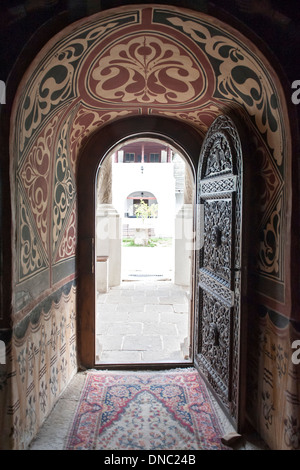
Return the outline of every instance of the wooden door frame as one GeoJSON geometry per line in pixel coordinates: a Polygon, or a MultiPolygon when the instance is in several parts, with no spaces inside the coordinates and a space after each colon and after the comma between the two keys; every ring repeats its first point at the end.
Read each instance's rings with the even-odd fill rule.
{"type": "MultiPolygon", "coordinates": [[[[163,117],[145,116],[135,116],[118,120],[103,127],[90,138],[81,153],[77,171],[78,220],[77,239],[78,240],[76,261],[77,281],[77,338],[78,364],[79,368],[93,368],[100,365],[95,363],[95,294],[94,244],[95,236],[95,183],[99,165],[110,152],[117,146],[133,138],[147,138],[160,139],[176,148],[189,162],[192,170],[196,175],[198,164],[198,160],[203,140],[203,136],[192,127],[185,123],[177,120],[163,117]]],[[[144,364],[138,364],[140,369],[144,364]]],[[[160,368],[164,365],[160,363],[160,368]]]]}

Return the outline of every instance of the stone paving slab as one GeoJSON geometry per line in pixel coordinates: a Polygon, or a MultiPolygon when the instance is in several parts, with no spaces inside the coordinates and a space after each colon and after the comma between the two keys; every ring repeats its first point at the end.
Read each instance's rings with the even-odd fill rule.
{"type": "Polygon", "coordinates": [[[118,311],[112,312],[104,310],[96,313],[96,323],[101,325],[102,322],[127,322],[129,319],[129,313],[127,312],[120,312],[118,311]]]}
{"type": "Polygon", "coordinates": [[[186,361],[182,358],[182,354],[181,351],[171,351],[173,352],[163,350],[163,351],[156,352],[158,351],[146,351],[142,352],[142,358],[141,362],[149,363],[170,362],[170,363],[175,362],[184,362],[186,361]]]}
{"type": "Polygon", "coordinates": [[[113,304],[115,303],[110,304],[107,300],[107,302],[98,304],[96,308],[96,312],[107,313],[111,313],[116,311],[117,309],[118,304],[113,304]]]}
{"type": "Polygon", "coordinates": [[[120,312],[143,312],[144,310],[145,304],[143,303],[134,303],[129,303],[121,301],[119,302],[117,306],[117,311],[120,312]]]}
{"type": "Polygon", "coordinates": [[[173,307],[171,304],[167,305],[151,304],[145,304],[145,310],[146,314],[147,312],[151,313],[156,312],[163,313],[168,312],[172,313],[174,310],[173,311],[173,307]]]}
{"type": "Polygon", "coordinates": [[[96,354],[98,363],[139,363],[145,362],[149,363],[164,362],[186,362],[182,346],[185,338],[189,336],[188,326],[189,322],[189,298],[187,288],[175,285],[169,281],[147,281],[123,282],[120,286],[111,288],[108,293],[97,295],[96,335],[96,354]]]}
{"type": "Polygon", "coordinates": [[[126,335],[123,340],[122,350],[137,351],[151,351],[153,350],[158,351],[162,351],[162,341],[159,335],[144,335],[140,336],[132,335],[126,335]]]}
{"type": "Polygon", "coordinates": [[[128,315],[128,321],[137,321],[145,323],[150,322],[158,323],[160,320],[160,313],[157,311],[147,311],[145,312],[129,312],[128,315]]]}
{"type": "Polygon", "coordinates": [[[117,363],[115,364],[124,363],[129,364],[131,363],[142,362],[142,356],[141,352],[133,351],[122,351],[116,350],[118,351],[106,351],[102,352],[101,357],[101,362],[106,363],[117,363]]]}
{"type": "Polygon", "coordinates": [[[111,323],[107,333],[109,335],[124,335],[122,336],[129,335],[139,336],[143,334],[142,333],[143,326],[142,322],[119,322],[117,323],[111,323]]]}
{"type": "Polygon", "coordinates": [[[186,304],[174,304],[173,307],[175,313],[188,313],[188,305],[186,304]]]}
{"type": "Polygon", "coordinates": [[[144,323],[143,326],[143,335],[153,334],[160,335],[165,335],[178,336],[178,331],[175,324],[173,323],[168,323],[161,322],[157,323],[144,323]]]}
{"type": "Polygon", "coordinates": [[[159,299],[159,304],[167,304],[172,305],[182,303],[183,299],[184,301],[183,297],[175,296],[176,295],[172,295],[168,296],[160,296],[159,299]]]}
{"type": "Polygon", "coordinates": [[[124,337],[123,335],[109,335],[105,334],[107,335],[99,335],[98,338],[99,342],[102,346],[103,350],[108,351],[118,351],[122,349],[122,345],[124,337]]]}

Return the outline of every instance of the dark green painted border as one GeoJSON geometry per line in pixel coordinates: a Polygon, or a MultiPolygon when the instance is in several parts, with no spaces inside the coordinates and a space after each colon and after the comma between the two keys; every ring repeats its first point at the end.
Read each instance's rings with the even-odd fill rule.
{"type": "Polygon", "coordinates": [[[22,339],[25,335],[30,324],[35,325],[39,323],[42,313],[48,313],[50,310],[53,303],[59,303],[60,300],[63,294],[68,295],[70,292],[72,287],[76,285],[76,280],[72,280],[50,295],[36,306],[32,311],[13,328],[13,332],[14,336],[18,339],[22,339]]]}

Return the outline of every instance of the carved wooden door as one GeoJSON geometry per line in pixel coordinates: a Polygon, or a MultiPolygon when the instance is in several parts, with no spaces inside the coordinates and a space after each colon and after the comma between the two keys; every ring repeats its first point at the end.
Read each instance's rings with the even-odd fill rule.
{"type": "Polygon", "coordinates": [[[236,127],[232,120],[225,116],[220,116],[214,121],[207,134],[202,147],[198,170],[197,203],[198,215],[196,271],[196,316],[195,339],[195,365],[205,377],[227,412],[237,430],[240,426],[240,418],[239,414],[241,389],[240,372],[241,280],[242,202],[242,159],[240,139],[236,127]]]}

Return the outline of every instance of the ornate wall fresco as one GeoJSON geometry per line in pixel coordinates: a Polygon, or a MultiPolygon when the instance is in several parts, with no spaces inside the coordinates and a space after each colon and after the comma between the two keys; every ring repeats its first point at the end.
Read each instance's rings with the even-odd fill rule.
{"type": "Polygon", "coordinates": [[[21,321],[15,326],[12,343],[8,349],[6,362],[7,374],[4,374],[4,369],[0,369],[0,403],[6,403],[6,407],[0,407],[1,411],[6,409],[6,416],[0,416],[0,421],[4,422],[1,428],[1,448],[25,449],[34,437],[58,398],[77,370],[76,335],[76,288],[73,281],[71,281],[39,304],[21,321]]]}
{"type": "MultiPolygon", "coordinates": [[[[282,99],[268,69],[263,63],[252,44],[245,42],[244,38],[205,15],[191,15],[186,11],[179,14],[177,10],[150,7],[138,9],[123,8],[122,13],[115,11],[95,15],[85,22],[79,22],[66,33],[60,34],[40,53],[19,96],[19,105],[14,108],[19,129],[12,137],[13,152],[17,157],[15,172],[18,178],[21,193],[15,198],[20,200],[22,191],[31,209],[30,214],[20,211],[18,224],[23,224],[22,236],[18,240],[19,285],[42,270],[43,278],[40,291],[52,282],[52,273],[56,270],[55,281],[63,278],[69,267],[63,268],[63,262],[75,255],[75,244],[73,252],[60,258],[61,269],[55,269],[58,233],[68,224],[73,202],[76,198],[76,162],[81,147],[91,133],[111,120],[134,114],[155,114],[174,117],[188,122],[204,133],[216,116],[233,108],[247,119],[256,153],[252,158],[259,159],[260,201],[257,224],[260,235],[260,244],[257,255],[258,287],[268,298],[270,290],[276,291],[279,302],[284,302],[284,256],[282,242],[284,230],[282,212],[284,208],[284,180],[286,173],[284,154],[288,150],[283,119],[282,99]],[[45,201],[51,192],[53,199],[52,211],[45,201]],[[47,234],[47,216],[53,230],[47,234]],[[47,158],[43,150],[45,145],[48,153],[47,158]],[[37,160],[44,155],[42,164],[37,160]]],[[[25,284],[22,293],[17,294],[18,299],[27,292],[25,284]]]]}
{"type": "Polygon", "coordinates": [[[281,315],[260,305],[256,316],[252,317],[249,342],[252,346],[248,355],[248,382],[249,386],[248,407],[248,412],[254,426],[272,449],[287,450],[299,450],[300,446],[300,367],[292,359],[293,350],[290,345],[295,341],[300,339],[300,332],[299,323],[290,321],[281,315]]]}
{"type": "MultiPolygon", "coordinates": [[[[31,316],[37,306],[76,279],[76,224],[77,216],[76,191],[77,165],[81,150],[91,135],[107,123],[130,115],[147,114],[168,116],[187,122],[203,134],[218,115],[234,110],[248,126],[250,157],[256,170],[257,184],[254,189],[258,203],[254,225],[259,241],[255,258],[256,289],[262,296],[265,307],[272,306],[289,318],[291,312],[285,309],[288,253],[283,247],[288,228],[285,214],[289,211],[287,190],[289,179],[289,128],[282,89],[272,69],[255,46],[237,31],[217,20],[204,14],[170,7],[133,6],[109,10],[79,21],[59,33],[42,49],[24,76],[15,99],[11,120],[11,173],[12,203],[16,216],[13,222],[14,271],[13,276],[13,326],[11,375],[13,395],[11,415],[14,431],[26,427],[24,415],[39,414],[40,398],[46,383],[33,378],[43,369],[48,379],[48,395],[53,367],[57,367],[56,379],[60,388],[72,374],[70,345],[63,354],[68,364],[67,373],[63,373],[63,363],[58,361],[62,345],[51,343],[53,352],[42,359],[40,345],[42,331],[48,331],[48,342],[51,336],[51,324],[60,325],[64,314],[67,324],[76,312],[72,297],[76,295],[76,286],[72,287],[72,294],[40,317],[39,328],[32,330],[31,316]],[[20,357],[28,346],[29,337],[35,353],[23,355],[23,376],[20,370],[20,357]],[[20,324],[27,325],[21,339],[17,333],[20,324]],[[14,404],[18,401],[24,417],[20,418],[14,404]]],[[[23,439],[16,438],[13,445],[18,447],[23,439]]]]}

